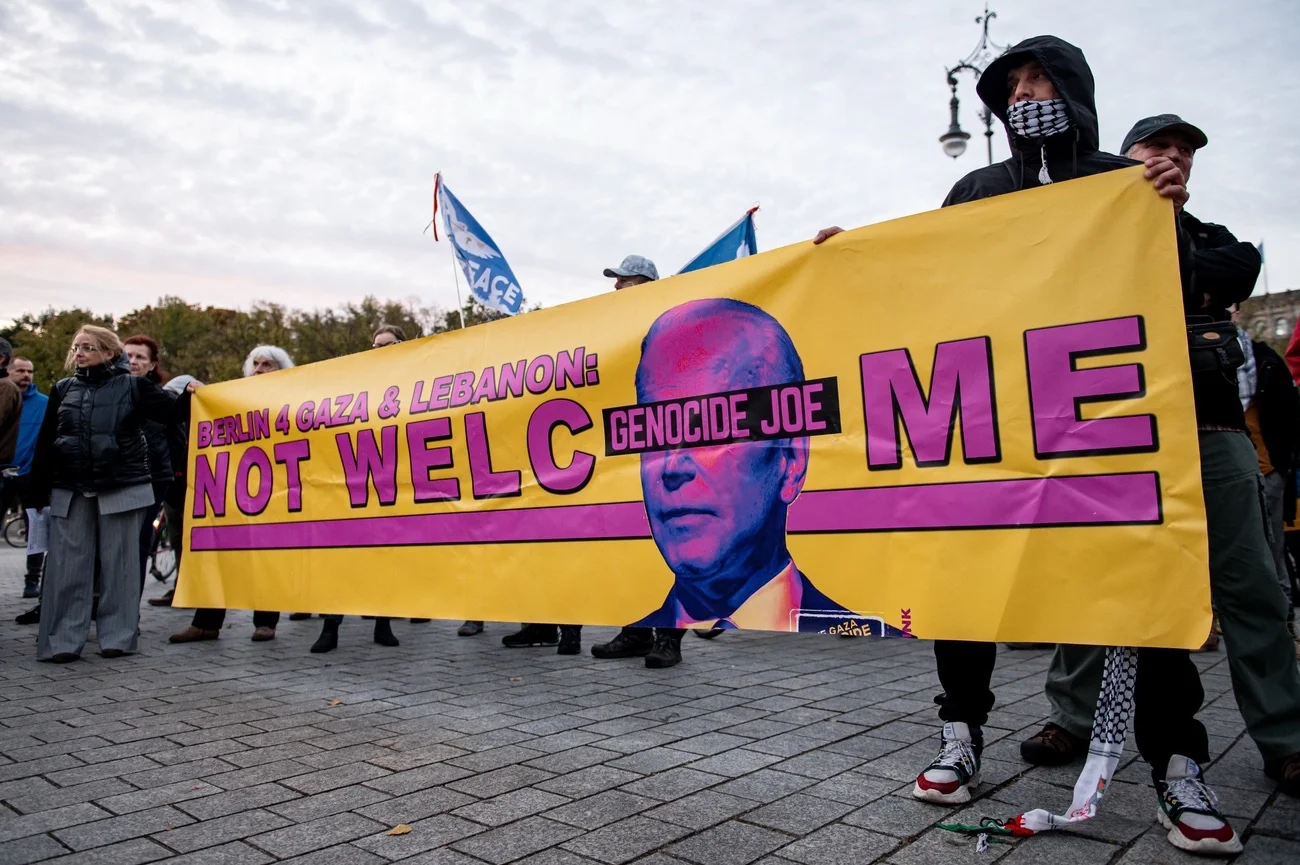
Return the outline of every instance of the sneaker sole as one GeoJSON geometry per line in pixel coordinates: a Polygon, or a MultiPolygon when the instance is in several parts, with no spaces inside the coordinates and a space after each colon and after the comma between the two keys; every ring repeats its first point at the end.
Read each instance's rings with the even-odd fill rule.
{"type": "Polygon", "coordinates": [[[965,784],[952,793],[944,793],[935,789],[922,789],[918,783],[914,783],[912,795],[916,799],[936,804],[962,804],[970,802],[972,798],[971,790],[979,785],[979,775],[976,774],[965,784]]]}
{"type": "Polygon", "coordinates": [[[1161,808],[1157,805],[1157,822],[1164,828],[1168,830],[1167,839],[1171,845],[1181,850],[1195,854],[1229,856],[1242,852],[1243,846],[1239,835],[1234,831],[1232,842],[1228,843],[1209,838],[1198,840],[1189,839],[1181,833],[1161,808]]]}

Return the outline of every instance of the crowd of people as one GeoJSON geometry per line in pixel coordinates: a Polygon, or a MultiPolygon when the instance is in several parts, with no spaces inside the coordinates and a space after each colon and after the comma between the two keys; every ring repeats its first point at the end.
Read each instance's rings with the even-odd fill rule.
{"type": "MultiPolygon", "coordinates": [[[[948,206],[1140,164],[1157,194],[1173,202],[1188,337],[1209,543],[1211,592],[1217,620],[1205,651],[1223,634],[1233,689],[1249,734],[1263,755],[1265,771],[1288,796],[1300,797],[1300,673],[1297,669],[1291,565],[1283,534],[1295,521],[1297,456],[1300,452],[1300,335],[1285,359],[1229,322],[1254,288],[1261,264],[1257,250],[1218,225],[1196,219],[1186,209],[1192,164],[1209,139],[1201,129],[1170,113],[1143,119],[1132,128],[1116,155],[1101,150],[1093,77],[1080,49],[1054,37],[1036,37],[1010,49],[984,72],[977,87],[982,100],[1007,128],[1012,158],[973,172],[956,184],[943,204],[948,206]]],[[[162,509],[176,539],[183,533],[190,393],[203,385],[187,376],[167,377],[160,345],[145,334],[121,340],[110,330],[87,325],[75,335],[65,363],[70,374],[43,396],[34,385],[32,362],[0,340],[0,463],[16,465],[16,476],[6,478],[2,498],[49,514],[49,552],[28,557],[23,596],[41,599],[19,622],[39,623],[37,658],[59,664],[79,660],[93,618],[101,656],[113,658],[136,651],[141,596],[154,516],[162,509]]],[[[1210,739],[1197,716],[1205,694],[1188,650],[1145,648],[1138,652],[1135,743],[1152,770],[1160,820],[1175,847],[1226,856],[1241,850],[1240,840],[1205,781],[1210,739]]],[[[940,640],[934,647],[939,682],[940,753],[916,778],[913,796],[948,806],[969,801],[979,781],[984,726],[995,703],[992,681],[998,651],[992,643],[940,640]]],[[[1086,756],[1102,675],[1101,648],[1056,645],[1045,687],[1052,709],[1047,726],[1022,743],[1021,754],[1029,763],[1060,766],[1086,756]]],[[[642,658],[652,670],[680,664],[684,628],[628,627],[590,652],[598,658],[642,658]]],[[[501,640],[506,647],[555,646],[561,655],[581,653],[581,626],[528,622],[501,640]]],[[[652,260],[634,255],[604,272],[618,290],[637,288],[660,278],[652,260]]],[[[219,640],[226,610],[201,608],[171,643],[219,640]]],[[[263,345],[249,351],[244,376],[271,374],[294,365],[285,349],[263,345]]],[[[313,654],[337,649],[342,616],[325,615],[313,654]]],[[[255,611],[252,641],[274,640],[280,612],[255,611]]],[[[407,338],[399,328],[384,325],[373,334],[372,349],[398,344],[407,338]]],[[[384,646],[398,646],[389,618],[374,618],[373,641],[384,646]]],[[[733,625],[725,613],[713,627],[694,627],[697,637],[714,638],[733,625]]],[[[468,638],[484,632],[483,621],[465,621],[457,631],[468,638]]],[[[824,243],[841,229],[819,231],[813,243],[824,243]]],[[[171,592],[149,603],[170,606],[171,592]]]]}

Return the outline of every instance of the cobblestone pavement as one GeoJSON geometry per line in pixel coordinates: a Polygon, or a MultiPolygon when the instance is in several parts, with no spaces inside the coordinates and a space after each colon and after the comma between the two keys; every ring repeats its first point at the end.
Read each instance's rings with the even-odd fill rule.
{"type": "MultiPolygon", "coordinates": [[[[1047,652],[1003,652],[996,675],[999,702],[988,728],[980,799],[957,812],[911,800],[911,781],[937,748],[932,655],[927,643],[730,633],[711,643],[687,636],[684,663],[667,671],[646,670],[640,662],[557,656],[553,649],[507,650],[498,641],[513,626],[490,623],[484,636],[456,638],[453,623],[394,624],[402,647],[388,650],[371,643],[368,622],[346,619],[336,653],[309,655],[320,621],[282,622],[274,643],[252,644],[250,614],[233,613],[219,642],[170,647],[165,636],[188,623],[186,611],[144,608],[140,655],[109,662],[90,643],[83,661],[63,668],[34,661],[35,627],[17,627],[22,557],[4,549],[0,564],[0,863],[90,863],[385,863],[572,865],[702,865],[879,863],[1173,863],[1197,861],[1169,847],[1153,820],[1155,802],[1145,765],[1132,753],[1106,800],[1102,817],[1076,834],[1036,838],[976,854],[973,840],[933,828],[938,820],[1007,816],[1029,806],[1065,807],[1077,768],[1032,769],[1018,759],[1018,741],[1038,728],[1048,708],[1041,691],[1047,652]]],[[[1300,804],[1273,791],[1234,705],[1222,653],[1200,657],[1215,764],[1208,774],[1247,845],[1240,863],[1300,863],[1300,804]]],[[[587,628],[583,648],[612,635],[612,628],[587,628]]]]}

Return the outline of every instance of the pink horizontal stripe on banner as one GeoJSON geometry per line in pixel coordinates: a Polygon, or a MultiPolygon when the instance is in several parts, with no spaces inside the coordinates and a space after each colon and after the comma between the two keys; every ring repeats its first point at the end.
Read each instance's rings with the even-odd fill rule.
{"type": "MultiPolygon", "coordinates": [[[[1130,473],[804,492],[789,512],[788,530],[792,533],[915,531],[1157,523],[1161,521],[1160,492],[1156,473],[1130,473]]],[[[629,502],[526,509],[349,518],[332,520],[193,528],[191,535],[191,551],[331,548],[643,539],[651,536],[642,502],[629,502]]]]}

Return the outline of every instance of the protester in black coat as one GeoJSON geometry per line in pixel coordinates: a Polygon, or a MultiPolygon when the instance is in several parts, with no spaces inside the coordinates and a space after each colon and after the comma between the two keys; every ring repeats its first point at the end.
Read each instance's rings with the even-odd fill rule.
{"type": "Polygon", "coordinates": [[[101,574],[101,592],[96,629],[102,656],[115,657],[135,651],[138,634],[139,599],[138,584],[140,523],[154,498],[145,421],[169,423],[189,417],[189,391],[175,400],[146,377],[131,376],[127,367],[119,362],[123,347],[112,330],[87,325],[75,335],[67,366],[76,373],[53,386],[36,446],[31,489],[33,504],[50,510],[50,548],[42,591],[38,658],[62,663],[78,660],[89,632],[96,562],[101,574]]]}

